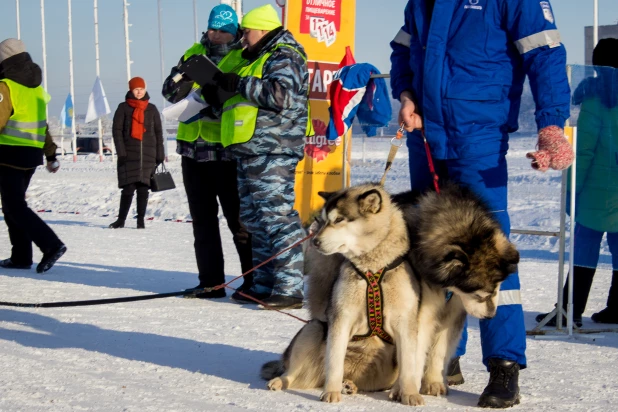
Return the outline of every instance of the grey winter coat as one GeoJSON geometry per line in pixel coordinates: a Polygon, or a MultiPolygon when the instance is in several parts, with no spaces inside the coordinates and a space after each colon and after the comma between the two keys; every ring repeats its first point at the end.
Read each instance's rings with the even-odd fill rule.
{"type": "MultiPolygon", "coordinates": [[[[131,137],[132,114],[134,109],[125,102],[119,104],[113,119],[113,137],[118,157],[117,171],[118,175],[118,185],[120,189],[128,184],[140,182],[150,186],[150,176],[158,164],[163,162],[165,157],[161,120],[158,110],[154,104],[148,104],[144,114],[144,124],[145,130],[142,141],[131,137]]],[[[127,97],[133,98],[132,92],[128,92],[127,97]]],[[[143,99],[149,99],[148,94],[143,99]]]]}

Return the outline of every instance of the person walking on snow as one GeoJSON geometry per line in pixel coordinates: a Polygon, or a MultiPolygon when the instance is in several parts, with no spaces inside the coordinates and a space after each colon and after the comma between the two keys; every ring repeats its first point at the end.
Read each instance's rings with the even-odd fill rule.
{"type": "Polygon", "coordinates": [[[118,157],[117,162],[118,186],[122,189],[118,219],[108,226],[114,229],[123,228],[131,205],[134,194],[137,190],[137,229],[145,229],[145,217],[148,201],[151,176],[157,166],[163,163],[165,156],[163,144],[162,126],[159,112],[155,105],[149,103],[149,96],[146,90],[146,82],[140,77],[134,77],[129,82],[129,90],[125,97],[125,102],[120,103],[114,115],[112,129],[113,138],[118,157]]]}
{"type": "MultiPolygon", "coordinates": [[[[535,170],[545,171],[549,168],[560,170],[567,168],[573,161],[573,150],[564,136],[563,128],[570,111],[570,91],[566,74],[566,51],[561,42],[549,1],[525,0],[408,0],[404,13],[405,23],[391,43],[391,82],[393,97],[401,101],[399,120],[408,132],[409,165],[412,189],[423,190],[433,186],[421,132],[423,128],[439,176],[468,186],[486,201],[508,237],[511,223],[507,212],[507,170],[506,157],[509,135],[518,129],[517,120],[524,81],[527,74],[536,105],[536,121],[539,132],[537,151],[526,154],[535,170]]],[[[514,273],[502,283],[496,317],[480,321],[483,362],[490,372],[489,382],[479,399],[478,406],[500,408],[512,406],[520,402],[518,379],[519,370],[526,367],[526,337],[518,274],[514,273]]],[[[467,335],[465,330],[448,375],[460,375],[458,357],[464,354],[467,335]]],[[[463,376],[457,376],[458,383],[463,383],[463,376]]]]}
{"type": "Polygon", "coordinates": [[[0,43],[0,198],[12,248],[11,257],[0,261],[0,268],[11,269],[30,269],[33,262],[32,242],[42,251],[43,256],[36,269],[39,274],[48,271],[67,249],[50,227],[35,213],[28,207],[25,196],[32,177],[37,167],[43,164],[43,154],[47,161],[46,167],[49,172],[56,173],[60,167],[56,157],[56,148],[48,129],[46,110],[50,95],[41,87],[42,75],[40,67],[34,63],[21,40],[9,38],[0,43]]]}

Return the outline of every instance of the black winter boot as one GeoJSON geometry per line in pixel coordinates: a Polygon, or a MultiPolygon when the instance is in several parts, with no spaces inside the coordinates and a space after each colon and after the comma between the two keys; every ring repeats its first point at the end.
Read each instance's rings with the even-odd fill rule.
{"type": "Polygon", "coordinates": [[[478,407],[501,408],[512,407],[520,402],[519,388],[518,383],[518,378],[520,367],[517,362],[493,358],[489,360],[490,375],[489,382],[479,399],[478,407]]]}
{"type": "Polygon", "coordinates": [[[149,194],[148,191],[148,187],[140,187],[137,191],[137,229],[145,229],[145,215],[147,207],[149,194]]]}
{"type": "Polygon", "coordinates": [[[592,319],[595,323],[614,324],[618,324],[618,270],[614,270],[612,273],[612,280],[608,296],[607,307],[601,311],[592,315],[592,319]]]}
{"type": "MultiPolygon", "coordinates": [[[[575,326],[582,327],[582,316],[585,309],[596,269],[579,266],[574,266],[574,270],[573,285],[574,289],[573,296],[573,318],[575,326]]],[[[563,309],[567,312],[568,296],[568,280],[569,282],[568,275],[563,290],[563,309]]],[[[555,315],[545,326],[556,327],[556,318],[555,315]]],[[[541,322],[548,313],[537,315],[536,320],[537,322],[541,322]]],[[[566,318],[563,316],[563,326],[566,326],[566,318]]]]}
{"type": "Polygon", "coordinates": [[[109,225],[109,228],[115,229],[124,227],[125,221],[129,211],[132,202],[133,196],[132,194],[129,196],[125,194],[121,194],[120,204],[118,218],[117,220],[109,225]]]}
{"type": "Polygon", "coordinates": [[[459,361],[460,357],[456,357],[451,360],[447,369],[447,381],[449,386],[454,386],[463,384],[465,381],[462,373],[460,367],[459,361]]]}

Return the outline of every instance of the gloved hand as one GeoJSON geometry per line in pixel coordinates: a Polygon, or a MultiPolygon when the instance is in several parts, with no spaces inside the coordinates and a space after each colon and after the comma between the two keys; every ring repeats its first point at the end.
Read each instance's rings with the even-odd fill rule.
{"type": "Polygon", "coordinates": [[[547,126],[539,131],[537,147],[539,149],[535,152],[530,152],[526,154],[526,158],[533,159],[531,164],[533,168],[542,171],[546,171],[550,168],[557,170],[561,170],[565,169],[571,165],[574,159],[574,155],[573,148],[565,137],[563,129],[557,126],[547,126]]]}
{"type": "Polygon", "coordinates": [[[218,108],[222,107],[223,103],[219,101],[218,92],[218,87],[213,84],[208,84],[202,87],[201,94],[204,100],[211,106],[218,108]]]}
{"type": "Polygon", "coordinates": [[[162,159],[156,159],[156,167],[161,166],[159,165],[163,164],[164,160],[162,159]]]}
{"type": "Polygon", "coordinates": [[[231,92],[237,92],[238,85],[241,78],[238,74],[232,73],[217,73],[213,78],[218,87],[226,91],[231,92]]]}
{"type": "Polygon", "coordinates": [[[51,160],[47,160],[46,167],[47,171],[51,173],[55,173],[59,170],[60,166],[59,162],[55,159],[51,160]]]}

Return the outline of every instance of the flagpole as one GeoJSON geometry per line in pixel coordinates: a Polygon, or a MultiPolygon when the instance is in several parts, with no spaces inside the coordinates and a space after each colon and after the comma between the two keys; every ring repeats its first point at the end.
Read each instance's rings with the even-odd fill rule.
{"type": "Polygon", "coordinates": [[[131,78],[131,70],[130,66],[132,62],[131,63],[130,56],[130,47],[129,32],[129,28],[130,24],[128,22],[128,10],[127,6],[128,6],[127,0],[123,0],[123,12],[124,24],[125,46],[126,59],[127,73],[127,83],[131,78]]]}
{"type": "MultiPolygon", "coordinates": [[[[95,50],[96,70],[96,74],[97,78],[100,78],[99,47],[98,18],[98,0],[94,0],[94,18],[95,40],[95,50]]],[[[103,160],[103,148],[102,127],[102,123],[100,115],[98,118],[99,150],[100,162],[104,161],[103,160]]]]}
{"type": "Polygon", "coordinates": [[[17,38],[20,39],[21,39],[20,19],[20,0],[16,0],[16,13],[17,33],[17,38]]]}
{"type": "Polygon", "coordinates": [[[198,28],[198,24],[197,5],[196,0],[193,0],[193,4],[194,22],[194,29],[195,41],[196,43],[200,41],[200,39],[198,36],[199,33],[198,28]]]}
{"type": "MultiPolygon", "coordinates": [[[[163,32],[162,19],[161,0],[158,0],[157,3],[158,9],[159,43],[161,66],[161,79],[160,84],[162,84],[165,80],[164,50],[163,47],[163,32]]],[[[164,152],[166,159],[167,157],[167,135],[166,120],[164,116],[162,116],[162,112],[159,112],[162,123],[162,133],[164,152]]],[[[162,109],[164,109],[166,105],[166,101],[162,93],[162,109]]]]}
{"type": "Polygon", "coordinates": [[[68,23],[69,45],[69,65],[70,85],[70,89],[71,97],[73,101],[73,110],[71,110],[71,130],[73,146],[73,161],[76,162],[77,160],[77,145],[76,141],[75,118],[75,114],[74,109],[76,105],[74,90],[73,53],[72,30],[72,11],[71,4],[72,0],[68,0],[68,23]]]}
{"type": "MultiPolygon", "coordinates": [[[[41,10],[41,21],[42,43],[43,67],[43,88],[47,91],[47,75],[46,52],[46,46],[45,23],[45,9],[44,0],[40,0],[41,10]]],[[[46,104],[46,116],[48,116],[48,107],[46,104]]]]}

